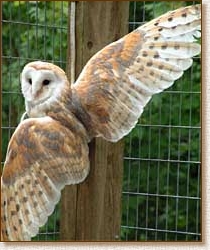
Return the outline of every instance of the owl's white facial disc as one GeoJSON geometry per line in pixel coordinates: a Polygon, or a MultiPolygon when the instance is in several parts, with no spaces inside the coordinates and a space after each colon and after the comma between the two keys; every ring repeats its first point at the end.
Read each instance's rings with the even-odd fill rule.
{"type": "Polygon", "coordinates": [[[42,62],[38,60],[37,62],[33,62],[26,65],[23,70],[21,76],[21,87],[23,95],[25,99],[26,109],[27,113],[32,108],[36,109],[41,108],[40,105],[45,104],[49,104],[51,99],[52,99],[59,95],[67,79],[66,78],[64,71],[62,75],[62,70],[58,67],[49,63],[42,62]]]}

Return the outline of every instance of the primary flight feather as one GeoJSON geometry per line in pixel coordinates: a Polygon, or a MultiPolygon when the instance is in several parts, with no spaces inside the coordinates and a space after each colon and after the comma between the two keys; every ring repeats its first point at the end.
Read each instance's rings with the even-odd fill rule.
{"type": "Polygon", "coordinates": [[[37,61],[27,64],[22,71],[21,84],[27,114],[29,118],[20,123],[13,134],[9,143],[1,181],[1,235],[3,241],[24,241],[29,240],[38,233],[39,227],[45,224],[48,217],[53,211],[60,198],[60,194],[65,185],[76,184],[83,181],[87,176],[89,171],[88,142],[94,137],[102,137],[109,141],[117,141],[130,132],[137,122],[145,106],[154,94],[159,93],[173,84],[192,64],[192,57],[200,54],[200,46],[196,41],[200,36],[201,5],[195,5],[178,9],[167,13],[147,23],[115,42],[105,47],[91,58],[86,65],[75,83],[71,87],[64,71],[57,66],[45,62],[37,61]]]}

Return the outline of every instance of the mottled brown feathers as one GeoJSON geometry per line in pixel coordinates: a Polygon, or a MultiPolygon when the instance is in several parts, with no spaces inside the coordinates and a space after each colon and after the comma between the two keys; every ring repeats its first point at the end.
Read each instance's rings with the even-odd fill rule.
{"type": "Polygon", "coordinates": [[[79,183],[85,179],[89,171],[88,144],[92,137],[100,136],[110,141],[117,141],[127,134],[136,124],[145,106],[154,94],[158,93],[171,86],[175,80],[181,77],[184,71],[192,65],[192,57],[200,53],[200,46],[196,41],[200,36],[200,5],[195,5],[173,11],[166,14],[143,25],[121,39],[107,46],[91,58],[75,83],[71,87],[63,70],[53,64],[41,62],[31,62],[23,68],[21,88],[26,102],[26,112],[30,118],[20,123],[10,141],[1,181],[1,216],[2,240],[17,241],[29,240],[38,233],[39,227],[45,224],[49,215],[53,212],[55,206],[60,198],[60,191],[65,185],[79,183]]]}

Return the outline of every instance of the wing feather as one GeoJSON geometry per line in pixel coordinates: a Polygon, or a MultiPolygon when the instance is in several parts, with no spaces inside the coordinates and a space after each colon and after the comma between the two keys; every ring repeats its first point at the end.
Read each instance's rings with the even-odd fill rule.
{"type": "MultiPolygon", "coordinates": [[[[193,6],[183,7],[177,10],[169,12],[145,24],[119,40],[107,46],[92,57],[86,65],[74,85],[72,85],[72,91],[79,101],[82,108],[89,118],[88,124],[92,126],[91,132],[94,131],[93,136],[100,136],[111,141],[117,141],[130,132],[137,122],[145,106],[154,94],[158,93],[169,87],[178,79],[183,75],[184,70],[188,69],[192,64],[192,57],[200,53],[200,44],[194,42],[200,37],[200,29],[201,5],[195,5],[193,6]]],[[[88,127],[86,119],[81,121],[88,127]]]]}
{"type": "Polygon", "coordinates": [[[83,137],[80,132],[78,135],[74,133],[68,128],[63,126],[58,122],[49,117],[35,118],[28,119],[20,123],[12,137],[9,145],[1,182],[2,187],[1,210],[2,235],[4,241],[18,241],[29,240],[38,233],[39,227],[45,224],[49,215],[51,215],[56,205],[59,201],[61,193],[61,189],[67,184],[71,184],[78,183],[84,180],[88,173],[89,169],[88,148],[87,143],[88,139],[84,128],[83,137]]]}
{"type": "MultiPolygon", "coordinates": [[[[84,180],[88,173],[89,169],[88,148],[87,143],[93,136],[100,136],[111,141],[117,141],[130,132],[137,122],[146,105],[154,94],[158,93],[171,86],[175,80],[181,77],[184,71],[192,65],[192,57],[200,53],[200,45],[195,42],[200,36],[201,5],[194,5],[169,12],[145,24],[119,40],[107,46],[92,57],[84,68],[76,82],[72,87],[72,100],[71,107],[74,107],[74,112],[76,116],[77,124],[66,123],[65,126],[50,117],[28,119],[21,122],[10,140],[1,182],[1,224],[3,241],[29,240],[38,233],[39,227],[45,224],[48,217],[53,211],[60,198],[61,189],[68,184],[75,184],[84,180]],[[76,132],[72,129],[79,125],[76,132]]],[[[64,112],[60,115],[62,121],[66,122],[64,112]]]]}

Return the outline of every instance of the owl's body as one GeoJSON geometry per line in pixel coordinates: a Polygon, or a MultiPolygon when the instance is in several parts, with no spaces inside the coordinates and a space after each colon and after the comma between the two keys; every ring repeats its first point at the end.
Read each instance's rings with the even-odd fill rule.
{"type": "Polygon", "coordinates": [[[154,94],[158,93],[171,86],[175,80],[181,77],[184,71],[192,65],[192,57],[200,53],[200,45],[194,42],[200,35],[200,4],[172,11],[144,25],[117,41],[107,46],[91,58],[81,73],[75,84],[70,85],[64,71],[53,64],[38,61],[29,63],[24,67],[21,78],[22,93],[25,99],[26,112],[29,118],[21,122],[14,133],[9,144],[2,178],[1,219],[3,240],[29,240],[38,233],[39,227],[45,224],[49,215],[53,212],[54,208],[60,197],[60,192],[65,185],[78,183],[84,180],[88,174],[89,169],[88,148],[88,142],[94,137],[100,136],[107,140],[115,142],[130,132],[137,122],[145,106],[154,94]]]}

